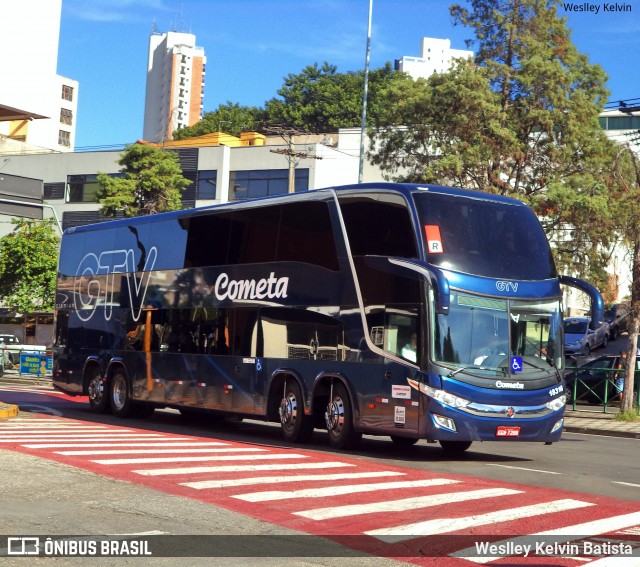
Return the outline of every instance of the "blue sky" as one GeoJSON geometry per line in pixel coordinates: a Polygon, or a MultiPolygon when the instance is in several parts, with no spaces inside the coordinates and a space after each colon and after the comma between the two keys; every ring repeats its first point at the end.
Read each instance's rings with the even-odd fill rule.
{"type": "MultiPolygon", "coordinates": [[[[364,69],[369,0],[63,0],[58,63],[59,74],[79,81],[76,149],[130,144],[142,136],[148,42],[153,25],[161,32],[174,30],[193,33],[207,58],[204,112],[211,111],[227,101],[244,105],[261,106],[276,93],[289,73],[297,74],[307,65],[327,61],[337,66],[339,73],[364,69]]],[[[640,99],[640,0],[624,0],[631,12],[603,12],[604,2],[590,2],[600,8],[598,13],[559,12],[567,16],[573,43],[595,63],[601,64],[609,76],[610,100],[640,99]]],[[[453,25],[448,11],[453,0],[373,0],[370,67],[376,68],[403,56],[419,56],[421,37],[451,38],[453,48],[465,49],[465,39],[472,39],[471,29],[453,25]]],[[[584,5],[584,0],[577,0],[574,4],[584,5]]]]}

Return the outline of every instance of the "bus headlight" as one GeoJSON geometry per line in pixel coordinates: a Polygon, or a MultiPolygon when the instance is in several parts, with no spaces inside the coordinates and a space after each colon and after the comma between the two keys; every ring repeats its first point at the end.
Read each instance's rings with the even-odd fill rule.
{"type": "Polygon", "coordinates": [[[563,395],[550,401],[545,404],[547,408],[553,411],[557,411],[561,409],[566,405],[567,399],[565,395],[563,395]]]}
{"type": "Polygon", "coordinates": [[[425,384],[408,378],[408,382],[410,386],[424,394],[445,405],[456,408],[463,408],[467,406],[471,403],[470,401],[442,390],[437,389],[425,384]]]}

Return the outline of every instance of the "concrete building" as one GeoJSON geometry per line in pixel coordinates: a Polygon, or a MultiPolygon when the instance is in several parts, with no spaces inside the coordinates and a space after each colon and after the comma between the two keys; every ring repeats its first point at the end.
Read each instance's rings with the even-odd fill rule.
{"type": "Polygon", "coordinates": [[[427,78],[434,73],[443,73],[448,72],[455,58],[473,58],[474,54],[473,51],[457,49],[452,49],[450,40],[424,37],[421,42],[421,53],[420,57],[410,56],[405,56],[395,61],[395,69],[406,73],[414,79],[423,78],[427,78]]]}
{"type": "Polygon", "coordinates": [[[173,32],[161,34],[154,31],[150,37],[146,89],[143,137],[146,141],[159,142],[172,139],[172,132],[180,128],[193,125],[201,119],[202,115],[206,58],[204,53],[204,49],[195,45],[196,38],[193,34],[173,32]]]}
{"type": "Polygon", "coordinates": [[[0,151],[4,142],[9,143],[16,141],[23,143],[26,150],[33,149],[60,151],[74,151],[77,115],[78,81],[57,75],[57,66],[62,0],[9,0],[2,5],[3,26],[0,35],[0,151]]]}
{"type": "MultiPolygon", "coordinates": [[[[359,155],[350,130],[345,135],[345,143],[356,151],[341,148],[337,134],[330,139],[325,136],[298,136],[289,141],[276,136],[268,137],[255,133],[246,133],[240,139],[219,132],[193,139],[165,142],[162,147],[178,154],[184,176],[193,182],[183,193],[183,206],[192,207],[285,193],[289,191],[289,173],[293,172],[296,192],[350,183],[357,183],[359,155]],[[291,151],[294,157],[287,155],[291,151]]],[[[57,153],[20,153],[0,155],[1,174],[15,179],[30,178],[41,180],[43,211],[44,218],[56,218],[62,230],[79,225],[107,220],[98,213],[100,206],[96,199],[97,173],[119,174],[121,150],[108,151],[57,153]]],[[[0,222],[0,237],[7,233],[13,226],[9,223],[0,222]]]]}

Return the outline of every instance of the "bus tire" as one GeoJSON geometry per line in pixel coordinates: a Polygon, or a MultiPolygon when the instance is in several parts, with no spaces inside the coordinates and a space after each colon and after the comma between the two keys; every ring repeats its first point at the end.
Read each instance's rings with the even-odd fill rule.
{"type": "Polygon", "coordinates": [[[87,389],[91,410],[96,413],[102,414],[108,412],[110,405],[110,400],[109,383],[102,378],[99,368],[95,366],[88,371],[88,376],[87,389]]]}
{"type": "Polygon", "coordinates": [[[338,449],[351,449],[355,448],[359,445],[362,435],[354,430],[353,419],[353,414],[350,399],[348,393],[344,385],[340,383],[336,383],[333,388],[333,393],[326,410],[325,419],[329,436],[329,442],[332,447],[338,449]]]}
{"type": "Polygon", "coordinates": [[[463,453],[471,446],[472,442],[470,441],[454,441],[440,440],[439,442],[444,452],[449,455],[458,455],[463,453]]]}
{"type": "Polygon", "coordinates": [[[286,380],[285,395],[280,404],[279,410],[279,414],[283,436],[286,441],[295,443],[309,441],[313,433],[314,428],[312,419],[304,414],[304,404],[300,387],[294,379],[286,380]]]}
{"type": "Polygon", "coordinates": [[[114,373],[110,381],[110,401],[112,414],[121,418],[130,417],[133,413],[134,407],[131,398],[127,377],[122,369],[118,369],[114,373]]]}
{"type": "Polygon", "coordinates": [[[391,439],[396,446],[400,448],[408,448],[413,446],[417,443],[418,439],[416,438],[405,437],[393,435],[392,434],[391,439]]]}

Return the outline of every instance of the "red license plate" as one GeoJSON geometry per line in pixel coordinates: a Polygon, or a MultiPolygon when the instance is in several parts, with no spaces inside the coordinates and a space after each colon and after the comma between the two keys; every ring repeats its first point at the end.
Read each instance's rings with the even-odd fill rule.
{"type": "Polygon", "coordinates": [[[498,437],[515,437],[519,436],[520,430],[520,426],[500,426],[497,428],[496,435],[498,437]]]}

